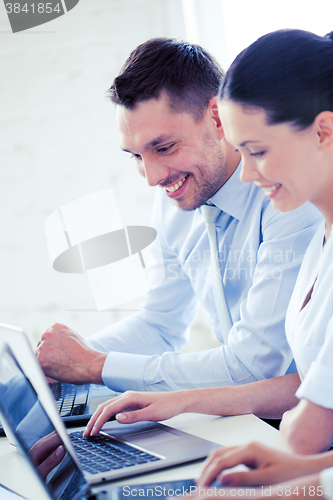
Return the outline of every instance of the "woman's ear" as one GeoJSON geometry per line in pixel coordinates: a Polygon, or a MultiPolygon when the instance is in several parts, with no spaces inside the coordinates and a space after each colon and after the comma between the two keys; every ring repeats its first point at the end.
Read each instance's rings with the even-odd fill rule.
{"type": "Polygon", "coordinates": [[[214,122],[214,127],[218,133],[219,134],[219,138],[221,141],[224,137],[224,132],[222,124],[220,118],[218,110],[218,100],[217,96],[215,96],[209,101],[208,106],[208,110],[210,115],[214,122]]]}
{"type": "Polygon", "coordinates": [[[329,111],[324,111],[319,113],[316,118],[314,123],[319,140],[318,144],[322,152],[333,148],[333,112],[329,111]]]}

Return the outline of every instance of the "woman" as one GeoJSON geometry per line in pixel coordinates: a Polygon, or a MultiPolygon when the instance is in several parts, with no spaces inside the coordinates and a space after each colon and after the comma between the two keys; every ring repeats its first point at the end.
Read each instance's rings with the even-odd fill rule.
{"type": "Polygon", "coordinates": [[[114,413],[119,421],[129,423],[139,420],[160,420],[188,411],[224,415],[251,413],[268,418],[278,418],[283,415],[281,431],[293,450],[305,454],[315,453],[329,449],[333,439],[333,340],[333,240],[330,236],[333,219],[333,36],[322,37],[299,30],[284,30],[265,35],[241,53],[235,60],[226,74],[219,96],[219,110],[226,138],[242,155],[241,179],[245,182],[254,182],[263,189],[275,209],[282,211],[293,210],[309,200],[324,214],[325,223],[320,227],[305,256],[290,304],[286,320],[286,332],[298,369],[298,374],[287,375],[242,386],[195,390],[163,394],[126,393],[115,400],[100,407],[87,427],[86,435],[97,433],[105,421],[114,413]],[[131,412],[119,413],[134,408],[131,412]]]}

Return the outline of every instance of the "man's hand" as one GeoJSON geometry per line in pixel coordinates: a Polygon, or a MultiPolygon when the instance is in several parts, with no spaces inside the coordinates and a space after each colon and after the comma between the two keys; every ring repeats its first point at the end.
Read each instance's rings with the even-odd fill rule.
{"type": "MultiPolygon", "coordinates": [[[[294,478],[318,472],[324,468],[319,456],[307,456],[285,453],[271,449],[259,443],[252,443],[247,445],[220,449],[214,451],[205,461],[201,475],[197,482],[200,487],[209,487],[217,478],[222,486],[233,486],[250,485],[254,486],[275,484],[281,482],[294,478]],[[251,470],[238,472],[222,473],[224,471],[240,464],[244,464],[251,470]]],[[[333,463],[333,456],[330,461],[333,463]]]]}
{"type": "Polygon", "coordinates": [[[64,325],[60,324],[54,324],[47,330],[43,334],[37,348],[37,358],[43,368],[45,375],[59,381],[77,384],[92,383],[103,384],[102,375],[102,370],[107,354],[92,349],[81,335],[64,325]]]}
{"type": "Polygon", "coordinates": [[[111,416],[116,415],[116,419],[121,423],[132,423],[140,421],[157,421],[167,419],[184,412],[184,393],[189,391],[177,391],[169,393],[152,393],[128,391],[123,394],[115,398],[100,405],[88,423],[84,433],[85,437],[97,435],[101,429],[105,422],[109,420],[111,416]]]}

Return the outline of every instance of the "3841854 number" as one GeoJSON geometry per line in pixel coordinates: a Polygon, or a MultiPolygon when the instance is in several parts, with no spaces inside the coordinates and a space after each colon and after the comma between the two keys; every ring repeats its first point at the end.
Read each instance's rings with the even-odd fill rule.
{"type": "Polygon", "coordinates": [[[19,3],[11,3],[9,2],[4,5],[8,14],[14,13],[15,14],[22,13],[26,13],[26,14],[30,13],[34,14],[37,13],[41,14],[45,13],[49,14],[54,12],[58,13],[62,13],[62,9],[59,2],[53,6],[51,2],[24,3],[26,4],[22,5],[19,3]]]}

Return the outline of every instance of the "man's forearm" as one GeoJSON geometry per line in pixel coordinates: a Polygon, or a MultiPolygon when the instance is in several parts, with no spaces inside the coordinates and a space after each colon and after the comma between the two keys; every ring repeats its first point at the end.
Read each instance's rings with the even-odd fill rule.
{"type": "Polygon", "coordinates": [[[104,384],[102,376],[103,368],[107,355],[107,354],[99,352],[95,352],[95,354],[90,363],[87,367],[88,381],[90,381],[90,383],[99,384],[104,384]]]}

